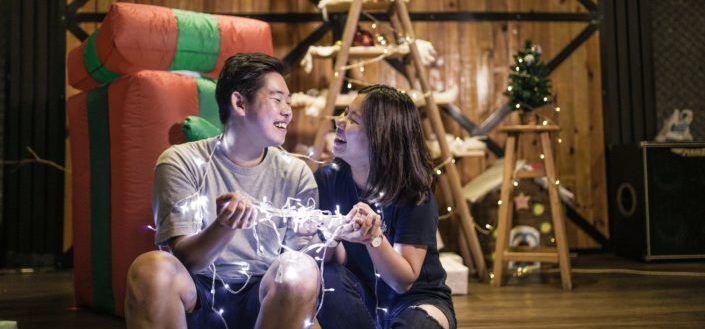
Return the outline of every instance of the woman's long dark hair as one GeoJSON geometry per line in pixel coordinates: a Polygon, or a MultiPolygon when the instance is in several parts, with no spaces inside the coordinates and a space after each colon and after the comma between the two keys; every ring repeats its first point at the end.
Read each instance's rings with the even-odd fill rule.
{"type": "Polygon", "coordinates": [[[367,95],[362,105],[362,116],[365,126],[365,132],[369,141],[369,156],[370,170],[363,198],[379,203],[386,206],[394,202],[419,204],[427,199],[433,183],[433,179],[431,159],[424,142],[419,113],[410,97],[406,94],[388,86],[382,85],[374,85],[361,89],[358,93],[367,95]]]}

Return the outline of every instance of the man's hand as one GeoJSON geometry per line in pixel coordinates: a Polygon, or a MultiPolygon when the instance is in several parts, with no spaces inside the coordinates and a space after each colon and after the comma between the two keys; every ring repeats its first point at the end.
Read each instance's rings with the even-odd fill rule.
{"type": "Polygon", "coordinates": [[[216,213],[217,211],[216,223],[234,230],[237,229],[250,228],[252,225],[257,213],[251,202],[247,197],[236,192],[231,192],[219,196],[216,200],[216,213]]]}
{"type": "Polygon", "coordinates": [[[366,203],[358,202],[346,216],[348,220],[348,224],[345,224],[341,230],[339,237],[344,240],[356,243],[368,243],[374,238],[379,236],[382,234],[381,227],[381,216],[375,212],[366,203]]]}

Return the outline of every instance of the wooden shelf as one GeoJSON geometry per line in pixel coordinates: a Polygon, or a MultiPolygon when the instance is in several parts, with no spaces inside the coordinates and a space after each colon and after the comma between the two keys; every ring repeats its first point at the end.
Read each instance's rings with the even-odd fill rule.
{"type": "MultiPolygon", "coordinates": [[[[362,10],[368,12],[386,12],[391,8],[392,2],[385,0],[364,0],[362,4],[362,10]]],[[[329,13],[337,13],[348,12],[351,6],[352,1],[338,1],[334,3],[325,6],[325,10],[329,13]]]]}
{"type": "MultiPolygon", "coordinates": [[[[389,54],[388,58],[397,58],[402,57],[408,54],[408,46],[404,52],[400,46],[354,46],[350,47],[349,54],[349,59],[366,59],[373,58],[384,55],[389,54]]],[[[322,55],[316,52],[312,52],[312,56],[316,58],[332,58],[340,51],[336,49],[329,53],[331,54],[322,55]]]]}
{"type": "Polygon", "coordinates": [[[499,128],[500,132],[510,133],[531,132],[535,133],[546,132],[551,132],[560,131],[560,127],[553,125],[507,125],[499,128]]]}
{"type": "MultiPolygon", "coordinates": [[[[297,93],[292,96],[292,102],[291,106],[294,108],[306,107],[315,102],[319,97],[311,96],[301,93],[297,93]]],[[[348,94],[339,94],[335,99],[335,108],[345,108],[352,102],[357,95],[356,93],[350,93],[348,94]]],[[[449,94],[444,92],[434,92],[434,99],[436,103],[443,105],[453,103],[455,100],[455,96],[449,94]]],[[[417,90],[412,90],[410,91],[405,91],[412,99],[417,107],[422,107],[426,105],[426,103],[422,92],[417,90]]]]}

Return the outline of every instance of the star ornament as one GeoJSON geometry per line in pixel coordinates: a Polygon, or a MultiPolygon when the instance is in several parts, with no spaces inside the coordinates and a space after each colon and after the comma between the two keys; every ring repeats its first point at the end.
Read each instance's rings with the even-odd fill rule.
{"type": "Polygon", "coordinates": [[[514,197],[514,203],[517,211],[518,210],[525,209],[529,210],[529,201],[531,197],[527,195],[522,192],[519,193],[519,194],[514,197]]]}

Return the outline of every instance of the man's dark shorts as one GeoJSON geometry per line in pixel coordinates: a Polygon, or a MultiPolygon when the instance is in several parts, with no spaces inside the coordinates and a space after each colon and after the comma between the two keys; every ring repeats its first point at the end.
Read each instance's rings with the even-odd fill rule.
{"type": "Polygon", "coordinates": [[[226,288],[221,281],[216,279],[214,283],[212,278],[202,275],[195,275],[191,274],[197,291],[197,304],[192,313],[187,314],[187,320],[188,328],[216,329],[220,328],[237,329],[241,328],[246,329],[254,328],[260,308],[259,295],[259,289],[261,277],[253,277],[247,282],[245,288],[243,283],[232,283],[226,288]],[[232,291],[238,293],[234,294],[227,289],[232,291]]]}

